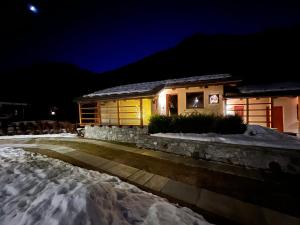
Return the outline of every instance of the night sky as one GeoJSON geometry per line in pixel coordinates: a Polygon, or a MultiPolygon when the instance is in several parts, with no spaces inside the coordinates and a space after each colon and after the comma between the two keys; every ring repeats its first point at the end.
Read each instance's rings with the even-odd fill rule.
{"type": "Polygon", "coordinates": [[[234,34],[245,34],[260,31],[268,27],[289,26],[300,23],[300,1],[265,1],[235,1],[213,0],[207,1],[171,0],[150,1],[144,0],[114,0],[104,1],[98,0],[94,1],[86,0],[34,0],[30,1],[20,0],[2,0],[0,8],[0,61],[0,71],[9,70],[39,62],[64,62],[74,64],[82,68],[97,72],[102,72],[114,69],[135,61],[153,53],[174,46],[185,38],[197,33],[213,34],[217,33],[234,34]]]}

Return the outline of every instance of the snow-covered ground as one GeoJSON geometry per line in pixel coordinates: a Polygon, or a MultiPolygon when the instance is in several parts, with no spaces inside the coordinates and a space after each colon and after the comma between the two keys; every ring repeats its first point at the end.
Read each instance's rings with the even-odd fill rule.
{"type": "Polygon", "coordinates": [[[76,137],[77,135],[78,134],[66,133],[60,133],[58,134],[50,134],[34,135],[18,135],[4,136],[0,136],[0,140],[14,139],[18,139],[35,138],[44,138],[42,137],[49,138],[58,138],[65,137],[69,138],[72,137],[76,137]]]}
{"type": "Polygon", "coordinates": [[[0,224],[7,225],[104,225],[108,224],[117,225],[141,224],[146,225],[204,225],[208,224],[203,217],[187,208],[176,206],[159,197],[143,191],[134,186],[119,180],[118,178],[97,172],[79,168],[58,160],[48,158],[38,154],[27,152],[21,149],[8,147],[0,147],[0,224]]]}
{"type": "Polygon", "coordinates": [[[233,144],[259,146],[273,147],[278,148],[295,149],[300,150],[300,138],[281,133],[271,129],[257,125],[248,125],[247,131],[243,134],[222,135],[213,133],[202,134],[188,133],[163,133],[151,134],[154,136],[172,138],[190,140],[212,142],[217,142],[233,144]]]}

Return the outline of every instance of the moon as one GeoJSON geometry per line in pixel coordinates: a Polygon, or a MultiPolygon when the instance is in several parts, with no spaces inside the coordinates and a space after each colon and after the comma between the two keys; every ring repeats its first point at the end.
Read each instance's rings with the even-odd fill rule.
{"type": "Polygon", "coordinates": [[[32,13],[37,14],[38,14],[39,11],[37,7],[31,4],[30,5],[29,3],[28,8],[32,13]]]}

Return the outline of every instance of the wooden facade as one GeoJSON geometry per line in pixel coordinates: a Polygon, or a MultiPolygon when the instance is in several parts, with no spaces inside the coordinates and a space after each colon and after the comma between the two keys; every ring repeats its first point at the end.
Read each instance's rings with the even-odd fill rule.
{"type": "Polygon", "coordinates": [[[152,98],[138,98],[136,99],[126,99],[110,100],[96,101],[87,103],[81,102],[78,103],[79,111],[79,118],[81,126],[90,125],[113,125],[120,126],[124,125],[135,126],[143,126],[149,124],[149,120],[152,114],[152,98]]]}
{"type": "Polygon", "coordinates": [[[255,124],[275,129],[281,132],[299,133],[299,129],[300,125],[299,120],[299,96],[274,96],[270,97],[250,97],[228,98],[225,101],[225,115],[232,115],[237,114],[242,117],[245,123],[250,124],[255,124]]]}
{"type": "Polygon", "coordinates": [[[226,114],[232,115],[235,114],[240,115],[243,119],[245,123],[250,124],[256,124],[268,127],[271,127],[272,115],[272,99],[270,98],[237,98],[235,99],[227,99],[225,100],[226,110],[226,114]]]}

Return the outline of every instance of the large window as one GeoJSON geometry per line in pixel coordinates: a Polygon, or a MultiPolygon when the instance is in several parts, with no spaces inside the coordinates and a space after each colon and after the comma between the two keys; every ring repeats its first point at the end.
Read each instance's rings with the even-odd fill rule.
{"type": "Polygon", "coordinates": [[[192,93],[186,93],[186,107],[187,109],[200,108],[204,108],[204,96],[203,92],[196,92],[192,93]]]}

